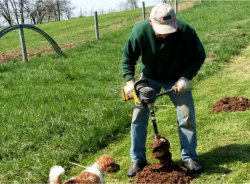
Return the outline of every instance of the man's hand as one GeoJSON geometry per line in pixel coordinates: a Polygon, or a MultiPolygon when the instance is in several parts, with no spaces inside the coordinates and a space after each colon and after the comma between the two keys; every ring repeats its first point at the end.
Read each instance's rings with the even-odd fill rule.
{"type": "Polygon", "coordinates": [[[129,96],[127,97],[133,98],[133,93],[135,81],[134,79],[130,79],[130,80],[126,82],[126,84],[125,93],[129,96]]]}
{"type": "Polygon", "coordinates": [[[176,93],[184,93],[190,90],[191,87],[190,80],[186,79],[188,78],[182,77],[175,83],[174,87],[173,87],[176,93]]]}

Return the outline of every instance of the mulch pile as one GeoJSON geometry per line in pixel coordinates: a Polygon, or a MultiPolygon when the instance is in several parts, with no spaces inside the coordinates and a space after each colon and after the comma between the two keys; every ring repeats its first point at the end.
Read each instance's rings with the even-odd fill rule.
{"type": "Polygon", "coordinates": [[[163,164],[154,164],[148,165],[141,171],[136,175],[136,183],[141,184],[151,184],[155,183],[160,184],[181,184],[190,183],[190,182],[192,178],[190,173],[183,169],[178,165],[172,162],[172,164],[164,166],[161,165],[163,164]]]}
{"type": "Polygon", "coordinates": [[[222,99],[221,99],[216,102],[216,103],[211,106],[211,109],[216,113],[228,111],[231,112],[240,111],[244,111],[250,109],[250,100],[248,98],[242,97],[227,97],[222,99]]]}

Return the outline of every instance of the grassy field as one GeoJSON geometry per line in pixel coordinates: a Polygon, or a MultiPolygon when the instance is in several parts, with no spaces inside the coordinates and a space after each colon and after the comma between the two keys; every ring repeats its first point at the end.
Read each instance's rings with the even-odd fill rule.
{"type": "MultiPolygon", "coordinates": [[[[200,175],[196,175],[194,179],[191,183],[249,183],[250,174],[250,156],[249,151],[250,147],[249,142],[250,130],[249,123],[250,111],[214,113],[210,107],[218,100],[225,97],[244,96],[249,98],[250,94],[249,88],[250,84],[250,45],[248,48],[243,50],[239,56],[232,58],[230,63],[219,73],[202,81],[193,87],[193,93],[196,106],[196,112],[198,136],[198,149],[199,159],[205,168],[205,172],[200,175]]],[[[171,151],[173,159],[176,163],[181,163],[180,150],[176,121],[176,112],[168,97],[166,96],[156,102],[156,116],[158,123],[159,133],[167,137],[171,144],[171,151]]],[[[128,180],[126,176],[126,172],[130,165],[130,158],[128,158],[130,143],[130,136],[128,135],[121,140],[110,145],[106,148],[100,151],[95,155],[90,157],[90,160],[86,160],[82,161],[82,165],[86,165],[91,164],[98,155],[108,153],[112,154],[123,167],[119,173],[106,176],[107,182],[114,183],[122,182],[123,183],[133,182],[133,180],[128,180]]],[[[77,167],[72,170],[70,174],[73,175],[80,172],[81,168],[77,167]]],[[[148,137],[153,134],[152,124],[149,124],[148,137]]],[[[157,160],[148,159],[149,163],[157,163],[157,160]]],[[[147,155],[151,154],[151,150],[147,150],[147,155]]],[[[153,140],[148,140],[148,145],[153,140]]]]}
{"type": "MultiPolygon", "coordinates": [[[[67,171],[66,176],[70,177],[80,170],[68,163],[70,161],[87,165],[91,163],[102,153],[112,154],[121,165],[122,169],[119,173],[107,177],[107,181],[127,183],[126,171],[130,164],[129,151],[130,144],[129,140],[130,118],[132,107],[132,102],[124,103],[120,98],[119,88],[124,84],[121,74],[120,64],[122,47],[130,33],[132,26],[141,19],[141,10],[134,10],[110,15],[99,16],[103,26],[101,33],[101,40],[95,41],[91,31],[82,33],[79,25],[85,21],[93,22],[91,18],[84,18],[46,24],[40,26],[61,44],[83,40],[87,40],[85,44],[66,50],[67,58],[62,58],[54,54],[32,58],[28,63],[14,61],[0,65],[0,130],[1,134],[0,149],[0,183],[47,183],[49,168],[54,165],[63,165],[67,171]],[[65,28],[65,35],[57,34],[65,28]],[[70,32],[73,37],[68,37],[70,32]],[[86,35],[86,38],[78,35],[86,35]]],[[[246,61],[236,59],[229,63],[233,56],[241,54],[242,49],[249,45],[250,35],[250,19],[248,15],[250,4],[245,1],[238,2],[204,2],[178,14],[178,16],[194,27],[205,47],[208,57],[200,72],[193,82],[193,90],[197,113],[199,150],[200,159],[207,171],[193,181],[197,183],[249,183],[249,146],[248,142],[249,132],[249,111],[241,112],[214,114],[209,108],[215,101],[226,96],[245,96],[249,98],[249,74],[242,69],[238,69],[232,65],[240,65],[246,61]],[[230,11],[237,9],[242,11],[230,11]]],[[[180,161],[175,112],[174,108],[157,107],[157,116],[160,133],[169,139],[174,161],[180,161]]],[[[15,38],[11,36],[2,38],[0,46],[1,52],[7,51],[19,46],[11,40],[15,38]]],[[[167,97],[157,100],[157,104],[171,105],[167,97]]],[[[27,44],[42,46],[44,45],[34,40],[27,44]]],[[[243,56],[249,56],[249,51],[242,52],[243,56]]],[[[86,22],[86,30],[91,29],[86,22]]],[[[148,131],[152,133],[151,125],[148,131]]],[[[32,32],[29,37],[33,39],[32,32]]]]}

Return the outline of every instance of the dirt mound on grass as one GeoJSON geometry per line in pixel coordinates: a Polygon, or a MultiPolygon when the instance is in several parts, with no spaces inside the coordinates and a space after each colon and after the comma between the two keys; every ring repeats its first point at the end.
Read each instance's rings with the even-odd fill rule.
{"type": "Polygon", "coordinates": [[[250,109],[250,100],[248,98],[242,97],[227,97],[222,99],[221,99],[216,102],[216,103],[211,106],[211,109],[216,113],[227,111],[231,112],[240,111],[244,111],[250,109]]]}
{"type": "Polygon", "coordinates": [[[143,170],[138,173],[137,172],[136,179],[137,177],[136,183],[145,183],[143,184],[148,183],[167,184],[171,184],[176,183],[181,184],[190,183],[191,179],[192,179],[191,174],[184,170],[179,166],[176,164],[173,163],[173,161],[170,165],[166,165],[164,166],[161,164],[155,164],[147,165],[143,170]]]}
{"type": "MultiPolygon", "coordinates": [[[[148,146],[149,149],[153,149],[152,153],[150,154],[150,158],[153,159],[157,159],[161,162],[158,164],[154,164],[148,165],[141,171],[136,175],[136,183],[147,183],[168,184],[179,183],[183,184],[186,183],[190,183],[191,179],[191,173],[189,173],[178,165],[173,162],[172,159],[172,155],[170,151],[169,152],[170,146],[170,142],[165,138],[161,136],[160,137],[160,138],[156,140],[148,146]]],[[[152,140],[152,135],[151,138],[152,140]]]]}

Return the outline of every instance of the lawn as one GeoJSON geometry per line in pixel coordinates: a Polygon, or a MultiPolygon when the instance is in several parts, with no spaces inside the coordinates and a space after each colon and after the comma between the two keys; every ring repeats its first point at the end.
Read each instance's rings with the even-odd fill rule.
{"type": "MultiPolygon", "coordinates": [[[[86,40],[84,43],[65,51],[67,58],[60,57],[53,53],[32,58],[27,64],[16,60],[0,65],[0,137],[0,183],[47,183],[50,166],[61,165],[66,168],[66,178],[78,173],[80,168],[71,165],[68,161],[89,165],[102,153],[112,154],[121,165],[121,172],[107,177],[107,182],[129,182],[126,176],[126,171],[130,164],[129,151],[130,144],[129,136],[132,102],[125,103],[121,100],[119,88],[125,84],[121,74],[121,50],[127,39],[134,24],[141,20],[141,9],[130,11],[104,15],[99,18],[103,27],[100,33],[101,40],[96,41],[90,27],[86,26],[81,33],[80,22],[86,21],[93,22],[92,18],[84,18],[46,24],[39,26],[52,36],[55,40],[61,44],[86,40]],[[58,34],[64,30],[66,35],[58,34]],[[72,37],[67,36],[72,32],[72,37]]],[[[195,178],[194,183],[249,183],[249,111],[242,112],[214,114],[209,107],[218,100],[226,96],[244,96],[249,98],[249,74],[242,68],[234,67],[245,62],[235,56],[240,55],[249,57],[249,51],[241,50],[249,45],[250,35],[250,19],[248,15],[250,3],[243,1],[232,2],[211,1],[199,3],[190,9],[181,12],[177,15],[194,27],[205,47],[207,54],[207,59],[201,70],[193,81],[193,90],[196,107],[198,135],[198,150],[200,162],[205,166],[206,172],[195,178]],[[230,11],[237,9],[242,11],[230,11]]],[[[175,110],[170,107],[159,106],[156,113],[160,133],[169,139],[174,160],[179,164],[180,159],[175,110]]],[[[1,52],[8,51],[12,48],[18,48],[14,36],[0,38],[0,46],[1,52]]],[[[158,105],[171,105],[167,97],[163,97],[157,101],[158,105]]],[[[28,45],[43,47],[42,43],[34,41],[28,41],[28,45]]],[[[149,134],[153,128],[149,125],[149,134]]],[[[30,38],[34,38],[31,33],[30,38]]]]}
{"type": "MultiPolygon", "coordinates": [[[[228,112],[214,113],[210,106],[218,100],[227,97],[249,97],[250,93],[249,89],[250,83],[250,77],[249,73],[250,67],[250,45],[242,51],[239,56],[231,58],[230,63],[225,66],[220,72],[207,79],[201,81],[193,87],[193,94],[196,107],[196,111],[198,138],[198,147],[197,149],[199,162],[202,163],[205,169],[204,173],[200,175],[195,175],[191,183],[249,183],[250,174],[250,156],[249,151],[250,147],[249,143],[250,129],[249,125],[250,121],[250,111],[228,112]]],[[[181,165],[180,148],[177,130],[176,117],[175,109],[166,95],[156,102],[156,116],[158,124],[159,133],[167,138],[171,144],[170,150],[172,154],[173,161],[181,165]]],[[[126,135],[124,138],[111,144],[106,148],[101,150],[96,154],[88,157],[89,159],[82,160],[81,165],[90,165],[100,155],[108,153],[115,157],[116,161],[121,164],[122,168],[118,173],[105,176],[107,183],[132,183],[136,180],[126,178],[126,172],[130,165],[129,151],[130,145],[130,136],[126,135]]],[[[70,171],[70,175],[75,175],[81,171],[81,167],[76,167],[70,171]]],[[[148,132],[148,138],[153,134],[153,129],[151,123],[149,123],[148,132]]],[[[147,150],[148,161],[150,164],[159,162],[148,158],[152,150],[147,150]]],[[[148,139],[147,145],[153,141],[148,139]]]]}

